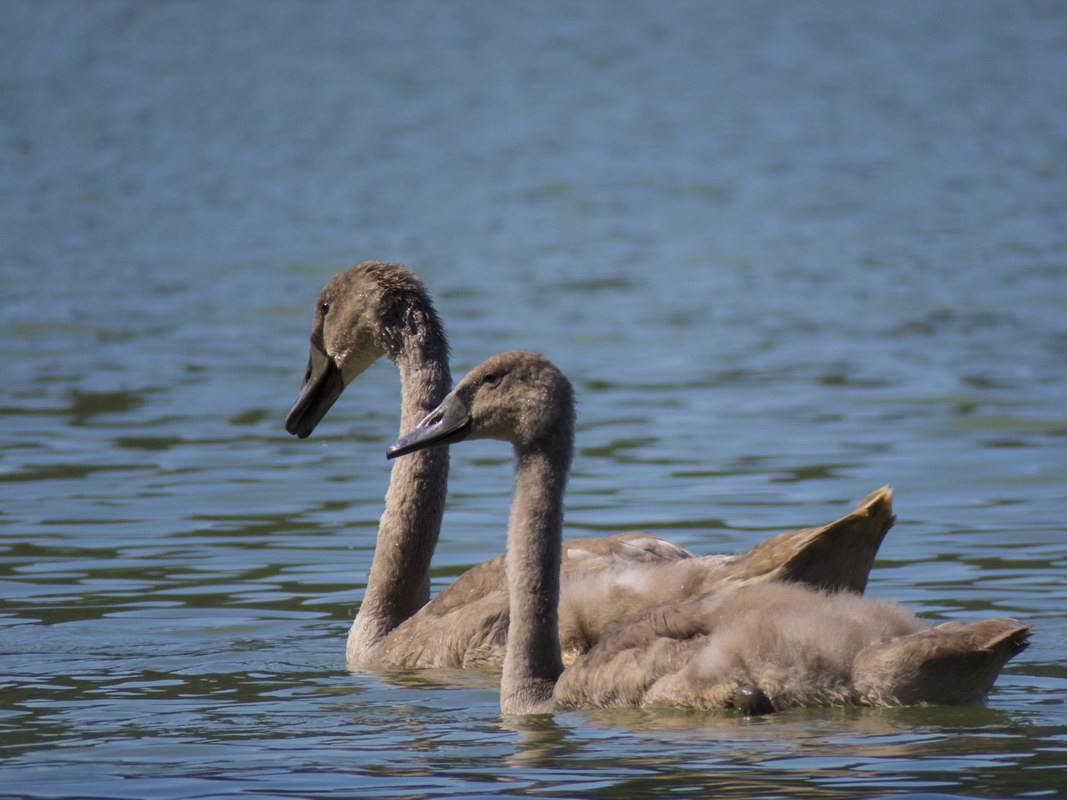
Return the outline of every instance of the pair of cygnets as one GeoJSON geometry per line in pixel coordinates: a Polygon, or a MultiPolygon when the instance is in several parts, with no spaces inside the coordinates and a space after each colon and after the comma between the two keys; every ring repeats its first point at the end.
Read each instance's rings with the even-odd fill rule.
{"type": "Polygon", "coordinates": [[[611,706],[661,706],[765,713],[801,706],[889,706],[925,703],[970,704],[986,696],[1005,662],[1026,648],[1031,627],[1003,618],[929,626],[898,605],[862,596],[876,551],[893,521],[889,487],[875,491],[849,515],[823,527],[785,532],[740,555],[696,556],[668,540],[641,532],[562,541],[564,495],[574,442],[574,394],[568,379],[546,358],[529,350],[499,353],[474,369],[452,390],[446,336],[427,291],[411,271],[399,264],[366,261],[332,278],[319,295],[312,328],[309,364],[298,399],[285,421],[288,432],[308,437],[347,385],[382,355],[394,360],[402,381],[401,437],[388,451],[395,461],[365,595],[347,639],[349,666],[408,667],[501,667],[501,709],[506,715],[611,706]],[[449,443],[478,438],[500,439],[513,444],[517,467],[505,554],[471,568],[431,600],[428,569],[437,542],[445,501],[449,443]]]}

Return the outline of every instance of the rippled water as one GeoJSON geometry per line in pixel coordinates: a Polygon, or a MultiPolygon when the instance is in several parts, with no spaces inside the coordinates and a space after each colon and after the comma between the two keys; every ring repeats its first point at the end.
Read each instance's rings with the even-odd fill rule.
{"type": "MultiPolygon", "coordinates": [[[[1067,527],[1064,522],[1067,468],[1067,8],[1058,2],[674,3],[45,3],[13,1],[0,28],[0,288],[0,414],[0,797],[649,797],[654,796],[1067,796],[1067,527]],[[653,528],[700,552],[738,551],[781,529],[827,522],[880,484],[895,486],[898,522],[884,544],[868,590],[936,619],[1013,615],[1036,624],[1034,645],[1008,666],[985,707],[792,712],[754,721],[704,714],[611,711],[503,722],[493,676],[459,672],[347,673],[342,643],[367,573],[389,468],[383,451],[397,431],[396,370],[384,362],[350,388],[311,440],[294,441],[280,427],[302,377],[312,300],[328,276],[367,257],[405,261],[426,280],[450,329],[457,374],[505,347],[540,348],[567,371],[581,391],[579,446],[567,509],[571,532],[653,528]]],[[[510,483],[508,449],[490,441],[457,447],[435,585],[501,550],[510,483]]]]}

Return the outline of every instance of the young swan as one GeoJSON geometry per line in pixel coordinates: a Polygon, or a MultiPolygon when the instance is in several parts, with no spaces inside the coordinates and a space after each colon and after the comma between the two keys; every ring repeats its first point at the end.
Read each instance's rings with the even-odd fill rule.
{"type": "Polygon", "coordinates": [[[564,670],[558,634],[563,497],[573,449],[574,405],[571,384],[544,356],[528,351],[513,351],[494,356],[473,370],[412,432],[389,448],[390,458],[467,438],[492,438],[512,442],[516,459],[515,488],[508,529],[507,572],[511,612],[501,691],[501,710],[508,715],[577,708],[632,705],[765,711],[801,706],[857,705],[880,706],[926,703],[961,704],[977,702],[987,694],[1004,663],[1026,647],[1031,628],[1004,618],[929,627],[898,606],[852,594],[829,594],[797,584],[769,583],[759,586],[729,586],[659,606],[611,631],[564,670]]]}
{"type": "MultiPolygon", "coordinates": [[[[447,448],[422,451],[394,464],[365,595],[348,637],[347,659],[350,666],[459,667],[498,666],[503,662],[508,621],[508,597],[502,556],[472,567],[430,601],[429,568],[441,525],[448,471],[447,448]]],[[[565,542],[562,573],[582,575],[582,581],[569,581],[563,586],[561,630],[565,660],[583,652],[624,620],[668,599],[700,595],[724,582],[752,584],[775,580],[795,581],[832,590],[863,591],[878,547],[893,521],[889,487],[873,492],[853,513],[822,527],[786,532],[761,543],[743,555],[694,557],[676,544],[641,531],[565,542]]],[[[383,355],[394,361],[401,377],[401,431],[407,431],[443,400],[451,387],[446,336],[429,294],[413,273],[400,263],[364,262],[333,277],[320,292],[313,317],[309,362],[300,394],[286,420],[286,431],[303,439],[311,434],[347,385],[383,355]]]]}

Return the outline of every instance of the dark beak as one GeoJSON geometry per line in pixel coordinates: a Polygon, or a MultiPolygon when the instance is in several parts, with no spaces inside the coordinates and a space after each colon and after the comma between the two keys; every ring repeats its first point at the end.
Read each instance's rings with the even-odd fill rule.
{"type": "Polygon", "coordinates": [[[431,447],[441,446],[460,441],[469,434],[471,425],[471,416],[466,404],[453,393],[448,395],[437,408],[420,421],[414,430],[394,443],[387,451],[387,458],[393,458],[431,447]]]}
{"type": "Polygon", "coordinates": [[[311,345],[307,371],[298,398],[286,418],[285,425],[287,432],[302,438],[309,436],[342,392],[344,385],[340,371],[332,359],[313,341],[311,345]]]}

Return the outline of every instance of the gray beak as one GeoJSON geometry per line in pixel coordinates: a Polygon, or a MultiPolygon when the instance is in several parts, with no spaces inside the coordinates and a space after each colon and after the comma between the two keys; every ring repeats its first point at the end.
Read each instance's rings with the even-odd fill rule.
{"type": "Polygon", "coordinates": [[[287,432],[302,438],[309,436],[345,388],[340,371],[332,359],[313,340],[311,345],[308,366],[298,398],[286,417],[285,426],[287,432]]]}
{"type": "Polygon", "coordinates": [[[441,446],[460,441],[469,434],[471,425],[471,415],[465,403],[453,393],[447,396],[438,407],[419,422],[415,429],[395,442],[387,451],[387,458],[393,458],[431,447],[441,446]]]}

